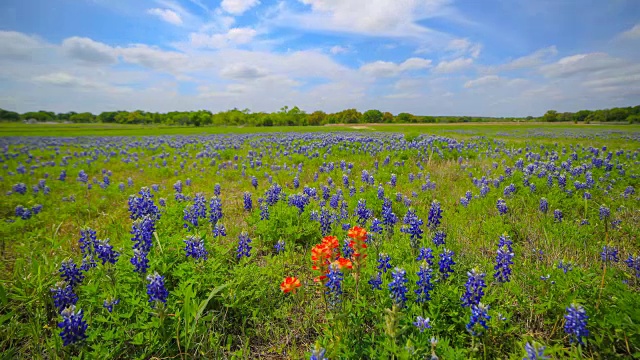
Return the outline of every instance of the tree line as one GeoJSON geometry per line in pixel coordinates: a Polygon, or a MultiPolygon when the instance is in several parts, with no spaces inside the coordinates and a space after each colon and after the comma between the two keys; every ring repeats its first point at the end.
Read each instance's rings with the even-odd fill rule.
{"type": "Polygon", "coordinates": [[[560,113],[554,110],[549,110],[541,117],[500,117],[446,116],[422,116],[404,112],[396,115],[375,109],[361,112],[355,109],[348,109],[334,113],[326,113],[322,111],[307,113],[295,106],[291,108],[284,106],[279,111],[271,113],[261,112],[252,112],[248,109],[235,109],[214,113],[206,110],[160,113],[141,111],[117,111],[103,112],[97,115],[87,112],[78,112],[56,113],[43,110],[32,112],[21,113],[0,109],[0,121],[11,122],[53,122],[86,123],[143,124],[156,124],[190,126],[239,126],[315,126],[331,124],[392,123],[438,123],[507,121],[584,122],[619,122],[640,123],[640,106],[597,110],[582,110],[574,113],[568,112],[560,113]]]}

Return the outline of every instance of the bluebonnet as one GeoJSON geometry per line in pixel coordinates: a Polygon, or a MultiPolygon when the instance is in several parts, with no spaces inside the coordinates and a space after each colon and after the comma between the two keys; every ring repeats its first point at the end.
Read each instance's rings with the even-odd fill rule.
{"type": "Polygon", "coordinates": [[[432,267],[433,263],[434,256],[431,248],[424,248],[424,247],[419,250],[419,254],[416,260],[417,261],[425,261],[432,267]]]}
{"type": "Polygon", "coordinates": [[[567,313],[564,317],[566,320],[564,328],[565,332],[570,335],[570,342],[577,342],[580,344],[584,345],[583,338],[589,336],[589,331],[587,328],[587,323],[588,317],[585,310],[581,305],[572,304],[565,309],[567,313]]]}
{"type": "Polygon", "coordinates": [[[416,302],[420,303],[431,300],[430,296],[430,292],[433,288],[433,284],[431,283],[432,275],[432,270],[430,267],[423,264],[417,273],[418,279],[416,282],[417,288],[414,293],[417,295],[416,302]]]}
{"type": "Polygon", "coordinates": [[[166,205],[166,199],[162,198],[160,198],[159,201],[159,205],[163,207],[167,206],[166,205]]]}
{"type": "Polygon", "coordinates": [[[134,271],[142,274],[146,273],[146,272],[149,267],[149,261],[147,257],[147,253],[141,249],[134,249],[134,254],[130,261],[134,267],[134,271]]]}
{"type": "Polygon", "coordinates": [[[128,177],[127,182],[128,186],[131,187],[133,186],[133,181],[131,177],[128,177]]]}
{"type": "Polygon", "coordinates": [[[513,184],[511,184],[506,187],[505,188],[503,194],[505,197],[509,196],[515,192],[516,190],[515,185],[513,184]]]}
{"type": "Polygon", "coordinates": [[[539,206],[539,210],[543,213],[547,213],[549,206],[547,199],[543,197],[543,198],[540,199],[539,206]]]}
{"type": "Polygon", "coordinates": [[[158,192],[159,190],[159,185],[157,184],[152,184],[151,187],[153,191],[158,192]]]}
{"type": "Polygon", "coordinates": [[[406,225],[401,228],[401,231],[410,235],[411,248],[417,248],[419,239],[422,239],[423,230],[419,227],[423,224],[423,220],[418,218],[414,209],[409,209],[404,217],[403,222],[406,225]]]}
{"type": "Polygon", "coordinates": [[[338,265],[332,264],[329,267],[329,271],[326,276],[327,276],[327,282],[325,283],[326,289],[326,294],[328,298],[329,303],[332,308],[336,308],[341,301],[343,273],[339,270],[338,265]]]}
{"type": "Polygon", "coordinates": [[[221,223],[216,223],[213,227],[213,231],[212,229],[213,235],[215,237],[223,237],[227,235],[225,226],[221,223]]]}
{"type": "Polygon", "coordinates": [[[215,196],[210,199],[209,208],[210,208],[209,221],[211,224],[215,226],[218,222],[219,220],[223,218],[222,208],[222,204],[220,198],[216,196],[215,196]]]}
{"type": "Polygon", "coordinates": [[[139,249],[147,253],[151,248],[153,244],[152,240],[153,234],[155,230],[155,223],[154,219],[150,216],[145,216],[145,217],[138,219],[133,222],[131,234],[134,236],[130,239],[134,242],[133,249],[139,249]]]}
{"type": "Polygon", "coordinates": [[[312,352],[312,354],[309,359],[310,360],[327,360],[329,359],[325,356],[326,350],[324,349],[314,349],[312,352]]]}
{"type": "Polygon", "coordinates": [[[535,193],[536,191],[536,185],[533,183],[532,182],[529,186],[530,191],[531,193],[535,193]]]}
{"type": "Polygon", "coordinates": [[[356,209],[354,211],[354,215],[358,217],[357,222],[362,226],[364,226],[368,219],[372,217],[373,215],[373,211],[367,208],[366,205],[366,200],[361,198],[358,202],[356,209]]]}
{"type": "Polygon", "coordinates": [[[565,262],[562,260],[560,260],[557,267],[558,269],[562,269],[565,274],[573,269],[573,266],[571,262],[565,262]]]}
{"type": "Polygon", "coordinates": [[[502,283],[510,281],[509,277],[510,277],[512,271],[510,266],[513,265],[513,260],[514,254],[511,249],[506,246],[502,246],[498,248],[496,259],[496,264],[494,268],[495,272],[494,277],[498,282],[502,283]]]}
{"type": "Polygon", "coordinates": [[[583,194],[583,198],[586,200],[590,200],[592,197],[590,193],[586,191],[583,194]]]}
{"type": "Polygon", "coordinates": [[[624,261],[625,263],[630,269],[635,270],[635,277],[640,278],[640,256],[635,256],[631,254],[626,258],[628,259],[624,261]]]}
{"type": "Polygon", "coordinates": [[[338,194],[333,194],[330,199],[329,204],[331,208],[336,209],[338,208],[340,204],[339,199],[340,201],[340,198],[338,194]]]}
{"type": "Polygon", "coordinates": [[[510,237],[505,233],[499,237],[499,241],[498,246],[499,248],[505,246],[506,246],[509,251],[512,252],[513,252],[512,243],[512,241],[510,237]]]}
{"type": "Polygon", "coordinates": [[[559,209],[555,209],[554,212],[554,218],[556,222],[562,222],[563,218],[563,214],[561,210],[559,209]]]}
{"type": "Polygon", "coordinates": [[[332,224],[334,220],[332,215],[325,207],[321,208],[319,220],[320,224],[321,232],[323,236],[327,236],[331,231],[332,224]]]}
{"type": "Polygon", "coordinates": [[[382,185],[379,185],[378,189],[377,194],[378,199],[383,200],[385,196],[385,194],[384,189],[382,185]]]}
{"type": "Polygon", "coordinates": [[[19,194],[23,195],[26,193],[27,189],[26,185],[23,183],[19,183],[14,185],[13,184],[12,191],[15,193],[19,193],[19,194]]]}
{"type": "Polygon", "coordinates": [[[71,286],[75,288],[75,286],[81,283],[85,276],[81,272],[81,270],[75,263],[72,259],[67,259],[61,263],[61,267],[60,267],[59,271],[61,278],[65,281],[71,286]]]}
{"type": "Polygon", "coordinates": [[[452,250],[448,250],[445,248],[443,248],[443,252],[440,255],[439,266],[439,270],[442,275],[442,278],[447,279],[453,271],[452,267],[455,263],[452,257],[456,254],[452,250]]]}
{"type": "Polygon", "coordinates": [[[251,183],[255,190],[256,188],[257,190],[258,185],[258,181],[256,177],[255,176],[251,176],[251,183]]]}
{"type": "Polygon", "coordinates": [[[269,208],[268,204],[264,201],[260,204],[260,216],[261,220],[269,220],[270,217],[269,208]]]}
{"type": "Polygon", "coordinates": [[[180,180],[179,180],[175,183],[174,183],[173,187],[176,193],[182,193],[183,189],[182,181],[180,180]]]}
{"type": "Polygon", "coordinates": [[[149,297],[148,302],[152,303],[153,308],[157,302],[167,303],[168,292],[165,287],[165,278],[156,272],[154,274],[150,274],[146,278],[148,282],[147,287],[147,293],[149,297]]]}
{"type": "Polygon", "coordinates": [[[544,354],[545,347],[541,346],[539,347],[535,347],[528,342],[525,344],[525,348],[526,356],[522,359],[525,360],[545,360],[550,358],[546,356],[544,354]]]}
{"type": "Polygon", "coordinates": [[[198,193],[194,196],[194,200],[193,210],[195,215],[199,218],[205,219],[206,217],[206,200],[204,194],[200,193],[198,193]]]}
{"type": "Polygon", "coordinates": [[[116,263],[120,253],[114,250],[112,245],[110,243],[108,238],[103,240],[98,240],[95,244],[95,252],[97,256],[102,262],[103,265],[108,262],[112,264],[116,263]]]}
{"type": "Polygon", "coordinates": [[[499,215],[504,215],[508,212],[508,208],[506,202],[501,198],[500,198],[497,200],[496,207],[499,213],[499,215]]]}
{"type": "Polygon", "coordinates": [[[370,232],[373,233],[378,233],[376,234],[382,233],[383,229],[380,220],[379,220],[376,218],[375,217],[372,221],[372,224],[370,228],[370,232]]]}
{"type": "Polygon", "coordinates": [[[305,208],[309,203],[309,198],[305,195],[300,193],[298,194],[294,194],[290,196],[289,197],[289,205],[291,206],[295,206],[298,210],[299,214],[303,213],[305,208]]]}
{"type": "Polygon", "coordinates": [[[398,202],[402,200],[402,193],[398,192],[396,194],[396,201],[398,201],[398,202]]]}
{"type": "Polygon", "coordinates": [[[187,236],[187,240],[184,240],[185,246],[186,257],[190,257],[196,260],[207,260],[208,256],[208,252],[205,248],[205,244],[203,239],[197,236],[187,236]]]}
{"type": "Polygon", "coordinates": [[[242,232],[238,237],[239,240],[237,249],[236,254],[237,259],[241,259],[243,257],[250,257],[250,253],[252,248],[250,244],[251,240],[246,232],[242,232]]]}
{"type": "Polygon", "coordinates": [[[392,233],[395,225],[397,221],[397,216],[393,213],[391,200],[389,198],[385,198],[383,202],[382,211],[382,217],[383,223],[388,232],[392,233]]]}
{"type": "Polygon", "coordinates": [[[484,288],[486,288],[485,278],[486,274],[480,272],[475,268],[467,273],[468,279],[465,285],[465,292],[461,298],[463,308],[464,307],[468,307],[472,305],[478,305],[484,295],[484,288]]]}
{"type": "Polygon", "coordinates": [[[376,275],[371,277],[371,278],[368,282],[371,286],[373,291],[374,290],[382,290],[381,286],[382,284],[382,278],[381,280],[382,273],[378,272],[377,273],[376,275]]]}
{"type": "Polygon", "coordinates": [[[343,241],[342,252],[343,257],[348,259],[351,258],[354,252],[354,249],[350,247],[351,240],[347,238],[343,241]]]}
{"type": "Polygon", "coordinates": [[[397,182],[397,178],[396,174],[391,174],[390,183],[391,186],[395,187],[397,182]]]}
{"type": "Polygon", "coordinates": [[[71,285],[63,281],[61,281],[56,283],[55,287],[50,289],[54,301],[54,305],[58,310],[60,312],[68,307],[76,304],[78,299],[77,295],[75,294],[71,285]]]}
{"type": "Polygon", "coordinates": [[[218,198],[221,194],[221,187],[219,183],[216,183],[214,186],[214,196],[218,196],[218,198]]]}
{"type": "Polygon", "coordinates": [[[356,188],[353,186],[352,185],[349,189],[349,193],[350,197],[351,197],[355,196],[356,192],[356,188]]]}
{"type": "Polygon", "coordinates": [[[467,207],[469,203],[469,200],[467,198],[463,197],[460,198],[460,203],[463,207],[467,207]]]}
{"type": "Polygon", "coordinates": [[[86,334],[87,324],[84,320],[82,310],[76,311],[75,305],[71,305],[61,312],[63,319],[57,326],[62,329],[59,334],[63,341],[63,346],[67,346],[81,341],[87,338],[86,334]]]}
{"type": "Polygon", "coordinates": [[[479,324],[486,329],[488,329],[488,325],[487,325],[486,321],[492,318],[488,315],[488,311],[490,308],[490,306],[479,303],[479,304],[471,306],[471,314],[469,323],[466,325],[466,329],[470,332],[472,336],[476,336],[480,334],[474,330],[474,325],[479,324]]]}
{"type": "Polygon", "coordinates": [[[439,231],[441,230],[437,231],[436,231],[433,238],[433,242],[435,245],[437,247],[445,244],[446,237],[446,233],[443,231],[439,231]]]}
{"type": "Polygon", "coordinates": [[[160,215],[158,207],[154,203],[153,198],[154,196],[147,187],[143,187],[139,192],[139,196],[131,195],[128,200],[129,211],[130,213],[130,218],[134,220],[142,218],[146,216],[150,216],[156,219],[160,219],[160,215]]]}
{"type": "Polygon", "coordinates": [[[244,192],[243,197],[243,202],[244,210],[247,211],[251,211],[253,206],[252,197],[251,198],[251,193],[247,192],[244,192]]]}
{"type": "Polygon", "coordinates": [[[601,205],[599,209],[599,214],[600,220],[606,221],[610,216],[610,209],[604,205],[601,205]]]}
{"type": "Polygon", "coordinates": [[[393,300],[394,304],[400,307],[404,307],[404,305],[407,300],[406,295],[408,291],[406,284],[408,281],[406,278],[406,271],[400,268],[396,267],[392,273],[392,281],[388,285],[390,295],[393,300]]]}
{"type": "Polygon", "coordinates": [[[66,170],[62,170],[58,178],[59,181],[65,181],[67,174],[66,175],[66,170]]]}
{"type": "Polygon", "coordinates": [[[277,254],[283,252],[285,249],[285,241],[281,239],[274,245],[274,249],[276,253],[277,254]]]}
{"type": "Polygon", "coordinates": [[[30,209],[26,208],[25,208],[21,205],[17,205],[15,209],[15,215],[19,217],[23,220],[27,220],[31,218],[32,216],[32,212],[30,209]]]}
{"type": "Polygon", "coordinates": [[[626,187],[623,193],[623,197],[627,198],[631,195],[635,194],[635,190],[633,186],[629,186],[627,187],[626,187]]]}
{"type": "Polygon", "coordinates": [[[124,192],[125,188],[125,184],[122,182],[121,181],[118,185],[119,190],[122,192],[124,192]]]}
{"type": "Polygon", "coordinates": [[[189,205],[183,210],[184,214],[183,218],[184,222],[183,227],[188,229],[189,231],[192,227],[194,228],[198,227],[199,223],[199,218],[198,216],[194,205],[189,205]]]}
{"type": "Polygon", "coordinates": [[[103,307],[110,313],[113,311],[113,307],[118,304],[119,304],[120,300],[119,299],[109,298],[110,299],[105,299],[103,303],[103,307]]]}
{"type": "Polygon", "coordinates": [[[488,193],[490,190],[490,188],[488,186],[484,185],[480,188],[480,195],[481,197],[485,197],[488,193]]]}
{"type": "Polygon", "coordinates": [[[293,187],[296,189],[298,189],[300,185],[299,179],[297,175],[295,178],[294,176],[293,183],[293,187]]]}
{"type": "Polygon", "coordinates": [[[612,262],[618,262],[619,260],[617,247],[613,247],[605,245],[604,244],[601,254],[600,253],[602,262],[614,261],[612,262]]]}
{"type": "Polygon", "coordinates": [[[278,184],[272,184],[267,190],[265,193],[265,200],[269,205],[270,206],[275,205],[280,199],[280,197],[282,189],[278,184]]]}
{"type": "Polygon", "coordinates": [[[88,176],[85,172],[85,171],[81,169],[78,174],[77,181],[84,183],[87,183],[88,181],[88,176]]]}
{"type": "Polygon", "coordinates": [[[420,332],[425,332],[423,331],[429,328],[429,329],[432,327],[430,323],[430,319],[428,318],[424,318],[420,316],[417,316],[416,321],[412,324],[418,328],[420,332]]]}
{"type": "Polygon", "coordinates": [[[377,269],[385,273],[386,273],[386,271],[392,267],[390,263],[391,258],[388,254],[380,253],[377,261],[378,261],[377,269]]]}

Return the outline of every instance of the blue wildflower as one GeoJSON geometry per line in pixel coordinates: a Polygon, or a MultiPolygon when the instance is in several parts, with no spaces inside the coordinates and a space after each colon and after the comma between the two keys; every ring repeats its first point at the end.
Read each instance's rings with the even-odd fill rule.
{"type": "Polygon", "coordinates": [[[75,286],[81,283],[85,276],[81,273],[81,269],[77,267],[75,263],[72,259],[68,259],[63,261],[59,270],[61,278],[65,281],[71,286],[75,288],[75,286]]]}
{"type": "Polygon", "coordinates": [[[484,288],[486,288],[485,277],[486,273],[481,273],[475,268],[467,273],[468,277],[468,280],[465,285],[466,290],[461,299],[463,307],[468,307],[472,305],[478,305],[484,295],[484,288]]]}
{"type": "Polygon", "coordinates": [[[436,200],[433,200],[429,211],[427,225],[431,230],[434,230],[440,225],[442,216],[442,211],[440,203],[436,200]]]}
{"type": "Polygon", "coordinates": [[[382,278],[381,280],[382,273],[378,272],[375,276],[372,276],[370,280],[368,282],[371,286],[373,291],[374,290],[382,290],[381,286],[382,284],[382,278]]]}
{"type": "Polygon", "coordinates": [[[98,258],[102,261],[102,265],[108,262],[112,264],[116,263],[120,253],[114,250],[111,244],[109,239],[102,240],[98,240],[95,244],[95,252],[98,258]]]}
{"type": "Polygon", "coordinates": [[[58,309],[59,313],[68,307],[76,304],[78,299],[77,295],[75,294],[71,285],[63,281],[61,281],[56,283],[55,287],[50,289],[54,302],[54,306],[58,309]]]}
{"type": "Polygon", "coordinates": [[[550,358],[546,356],[544,354],[545,347],[541,346],[540,347],[536,347],[532,346],[528,341],[525,345],[525,349],[526,355],[523,359],[524,360],[545,360],[550,358]]]}
{"type": "Polygon", "coordinates": [[[417,257],[416,261],[425,261],[430,265],[428,266],[433,266],[433,261],[434,257],[433,252],[431,248],[426,248],[422,247],[424,248],[420,248],[418,257],[417,257]]]}
{"type": "Polygon", "coordinates": [[[565,332],[570,335],[570,342],[576,342],[576,341],[580,344],[584,345],[583,338],[589,336],[589,331],[587,328],[587,323],[588,317],[585,310],[581,305],[572,304],[566,308],[567,313],[564,317],[566,320],[564,328],[565,332]]]}
{"type": "Polygon", "coordinates": [[[327,280],[325,284],[326,290],[326,294],[328,297],[329,304],[331,308],[336,308],[339,304],[341,302],[342,288],[343,273],[340,271],[338,266],[332,263],[329,267],[329,271],[326,276],[327,276],[327,280]]]}
{"type": "Polygon", "coordinates": [[[435,245],[437,247],[445,244],[446,237],[446,233],[442,231],[438,230],[440,231],[436,231],[433,238],[433,242],[435,245]]]}
{"type": "Polygon", "coordinates": [[[424,332],[427,328],[428,329],[432,328],[429,318],[424,318],[420,316],[417,316],[416,321],[412,324],[418,328],[420,332],[424,332]]]}
{"type": "Polygon", "coordinates": [[[453,271],[452,267],[455,263],[452,257],[456,254],[452,250],[448,250],[445,248],[443,248],[443,252],[440,254],[439,267],[439,271],[444,279],[447,279],[453,271]]]}
{"type": "Polygon", "coordinates": [[[415,291],[416,296],[417,294],[416,302],[420,303],[431,300],[430,296],[430,292],[433,288],[433,284],[431,283],[432,275],[432,269],[429,267],[423,264],[417,273],[418,277],[416,284],[418,288],[415,291]]]}
{"type": "Polygon", "coordinates": [[[58,327],[63,330],[59,334],[63,341],[63,346],[67,346],[81,341],[87,338],[86,334],[87,324],[84,320],[82,310],[75,311],[76,309],[75,305],[71,305],[61,312],[63,319],[58,325],[58,327]]]}
{"type": "Polygon", "coordinates": [[[203,239],[197,236],[187,236],[187,240],[184,240],[185,246],[186,257],[190,257],[196,260],[207,260],[208,256],[208,252],[205,248],[205,244],[203,239]]]}
{"type": "Polygon", "coordinates": [[[113,311],[113,307],[121,302],[120,301],[119,299],[109,298],[110,299],[105,299],[103,303],[103,307],[110,313],[113,311]]]}
{"type": "Polygon", "coordinates": [[[502,246],[498,248],[496,259],[496,264],[494,268],[495,272],[494,277],[498,282],[502,283],[510,281],[509,277],[510,277],[512,271],[510,266],[513,265],[513,261],[514,253],[506,246],[502,246]]]}
{"type": "Polygon", "coordinates": [[[250,253],[252,248],[250,244],[251,240],[246,232],[242,232],[238,237],[239,241],[237,249],[236,254],[237,259],[242,259],[240,258],[245,257],[249,258],[251,254],[250,253]]]}
{"type": "Polygon", "coordinates": [[[148,281],[147,288],[147,293],[149,297],[148,302],[152,303],[152,307],[155,307],[155,303],[159,302],[166,303],[168,295],[168,292],[165,287],[165,277],[161,276],[156,272],[154,274],[146,276],[148,281]]]}
{"type": "Polygon", "coordinates": [[[390,263],[391,258],[388,254],[380,253],[377,261],[378,261],[377,269],[385,273],[386,273],[386,271],[392,267],[390,263]]]}
{"type": "Polygon", "coordinates": [[[466,325],[466,329],[470,332],[472,336],[476,336],[480,334],[474,330],[474,325],[479,324],[486,329],[488,329],[488,325],[487,325],[486,321],[492,318],[488,315],[488,311],[490,308],[490,306],[480,303],[476,305],[475,304],[471,306],[471,314],[469,323],[466,325]]]}
{"type": "Polygon", "coordinates": [[[396,267],[392,274],[392,282],[389,283],[388,286],[390,293],[390,295],[393,300],[394,304],[402,308],[407,300],[406,294],[408,291],[406,284],[408,281],[406,278],[406,271],[400,268],[396,267]]]}
{"type": "Polygon", "coordinates": [[[497,200],[496,207],[499,213],[499,215],[504,215],[508,212],[508,208],[506,202],[501,198],[500,198],[497,200]]]}

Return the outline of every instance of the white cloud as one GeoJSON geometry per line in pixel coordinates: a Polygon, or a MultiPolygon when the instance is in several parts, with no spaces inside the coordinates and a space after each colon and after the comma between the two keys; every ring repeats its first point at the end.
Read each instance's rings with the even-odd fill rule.
{"type": "Polygon", "coordinates": [[[418,24],[419,20],[450,15],[449,0],[307,0],[297,0],[304,4],[310,6],[310,11],[304,12],[292,12],[284,9],[276,21],[281,26],[291,26],[314,30],[336,32],[357,33],[378,36],[423,37],[427,35],[435,37],[443,34],[418,24]]]}
{"type": "Polygon", "coordinates": [[[127,87],[117,86],[112,86],[104,82],[90,79],[85,77],[73,75],[66,72],[57,72],[53,73],[50,73],[33,77],[32,80],[37,83],[56,86],[58,87],[71,88],[82,91],[90,91],[101,90],[109,92],[127,92],[131,90],[127,87]]]}
{"type": "Polygon", "coordinates": [[[240,15],[255,6],[261,3],[259,0],[223,0],[220,5],[223,10],[229,13],[236,15],[240,15]]]}
{"type": "Polygon", "coordinates": [[[6,58],[16,60],[30,60],[35,52],[44,48],[45,44],[40,39],[36,37],[13,31],[0,31],[0,47],[3,51],[0,51],[0,58],[6,58]]]}
{"type": "Polygon", "coordinates": [[[408,71],[419,70],[429,68],[431,65],[431,60],[421,58],[417,58],[410,58],[399,64],[383,61],[377,61],[363,65],[360,69],[361,71],[374,77],[389,77],[396,76],[403,72],[408,71]]]}
{"type": "Polygon", "coordinates": [[[465,82],[464,87],[467,88],[480,88],[485,89],[492,87],[504,86],[508,86],[525,85],[527,82],[527,80],[518,78],[513,79],[502,77],[495,75],[487,75],[476,79],[465,82]]]}
{"type": "Polygon", "coordinates": [[[112,64],[117,62],[117,57],[115,49],[107,45],[88,38],[80,37],[72,37],[64,40],[62,44],[62,48],[65,53],[72,58],[76,59],[89,64],[112,64]]]}
{"type": "Polygon", "coordinates": [[[470,67],[473,63],[473,59],[469,58],[458,58],[451,61],[443,61],[439,62],[437,66],[434,68],[434,72],[439,73],[451,73],[460,71],[470,67]]]}
{"type": "Polygon", "coordinates": [[[334,55],[346,53],[349,51],[349,48],[337,45],[332,47],[329,49],[330,53],[334,54],[334,55]]]}
{"type": "Polygon", "coordinates": [[[183,21],[180,15],[176,12],[169,9],[154,8],[146,10],[150,14],[158,17],[164,21],[176,25],[182,25],[183,21]]]}
{"type": "Polygon", "coordinates": [[[620,33],[618,37],[622,39],[629,39],[627,40],[636,39],[640,39],[640,24],[636,24],[636,25],[632,27],[632,28],[621,33],[620,33]]]}
{"type": "Polygon", "coordinates": [[[220,71],[220,75],[226,78],[234,79],[239,80],[247,80],[259,78],[267,76],[267,71],[258,67],[246,64],[239,63],[235,64],[231,64],[225,67],[220,71]]]}
{"type": "Polygon", "coordinates": [[[150,69],[168,72],[174,74],[182,71],[188,69],[190,63],[189,58],[186,54],[178,52],[168,51],[142,44],[137,44],[122,48],[118,48],[118,53],[122,58],[126,62],[139,65],[150,69]]]}
{"type": "Polygon", "coordinates": [[[211,35],[200,33],[194,33],[190,34],[190,43],[197,48],[222,48],[238,44],[246,44],[251,42],[257,33],[255,29],[243,27],[245,28],[233,28],[224,33],[211,34],[211,35]]]}
{"type": "Polygon", "coordinates": [[[536,51],[531,54],[515,59],[504,64],[499,65],[488,68],[490,72],[512,71],[522,69],[533,68],[537,67],[541,65],[547,60],[552,57],[556,56],[558,52],[555,46],[551,46],[546,48],[540,49],[536,51]]]}
{"type": "Polygon", "coordinates": [[[473,43],[465,38],[459,38],[457,39],[452,39],[448,44],[446,49],[460,55],[464,55],[469,54],[473,58],[478,58],[480,54],[482,47],[479,43],[473,43]]]}
{"type": "Polygon", "coordinates": [[[547,77],[556,78],[562,78],[588,72],[596,72],[620,66],[626,62],[623,60],[611,57],[605,53],[589,53],[587,54],[578,54],[562,58],[555,63],[546,65],[540,68],[540,72],[547,77]]]}

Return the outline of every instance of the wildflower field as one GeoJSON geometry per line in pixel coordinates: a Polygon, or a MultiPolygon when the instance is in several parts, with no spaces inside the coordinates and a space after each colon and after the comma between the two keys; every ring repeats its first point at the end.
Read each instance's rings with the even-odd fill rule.
{"type": "MultiPolygon", "coordinates": [[[[155,134],[139,126],[133,136],[70,136],[105,131],[91,127],[71,129],[69,135],[41,125],[31,137],[1,136],[0,205],[0,351],[2,358],[76,358],[99,359],[117,358],[416,359],[449,359],[640,358],[640,127],[465,125],[430,127],[386,127],[362,129],[314,128],[315,132],[271,132],[257,128],[225,128],[236,133],[155,134]]],[[[19,125],[0,135],[15,135],[19,125]]]]}

